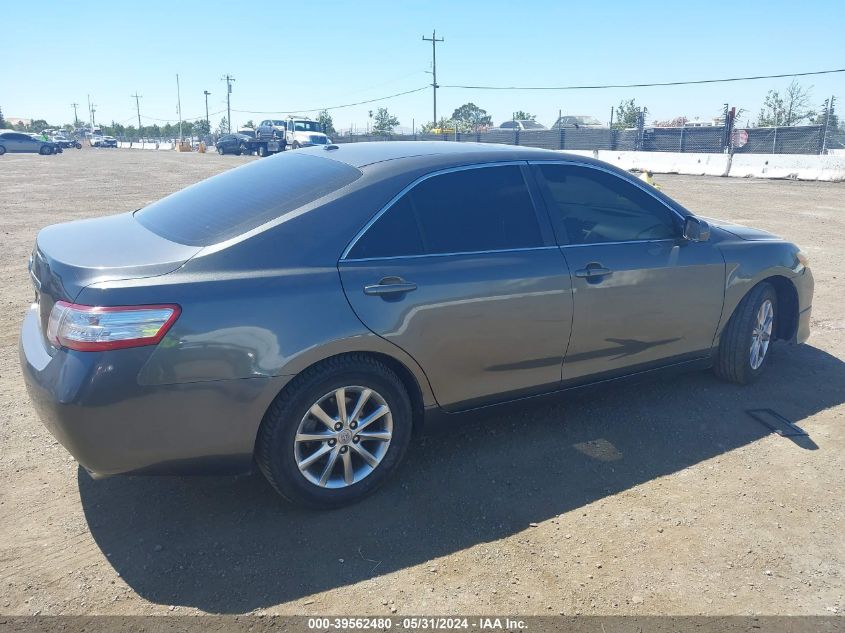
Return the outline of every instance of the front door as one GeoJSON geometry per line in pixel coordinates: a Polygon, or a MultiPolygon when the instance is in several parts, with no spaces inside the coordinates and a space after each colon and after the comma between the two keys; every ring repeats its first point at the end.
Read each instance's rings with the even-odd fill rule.
{"type": "Polygon", "coordinates": [[[533,168],[552,216],[552,220],[572,276],[574,305],[572,337],[563,366],[563,381],[610,376],[708,355],[722,311],[726,265],[718,248],[709,242],[691,243],[681,238],[683,215],[642,186],[606,170],[583,164],[535,164],[533,168]]]}
{"type": "Polygon", "coordinates": [[[545,211],[538,214],[526,184],[524,163],[455,169],[424,179],[388,207],[351,247],[339,264],[344,289],[353,308],[366,327],[409,353],[425,371],[439,404],[448,410],[458,410],[510,396],[557,388],[560,383],[560,366],[569,337],[572,309],[570,278],[561,250],[555,245],[545,211]]]}

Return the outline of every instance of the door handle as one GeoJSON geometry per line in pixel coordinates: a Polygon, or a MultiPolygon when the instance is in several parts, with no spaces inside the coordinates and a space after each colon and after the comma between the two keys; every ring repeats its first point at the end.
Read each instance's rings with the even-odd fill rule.
{"type": "Polygon", "coordinates": [[[405,281],[400,278],[392,277],[382,279],[378,284],[368,285],[364,287],[364,294],[372,296],[380,296],[402,294],[413,291],[417,289],[417,284],[405,281]]]}
{"type": "Polygon", "coordinates": [[[577,270],[574,273],[576,277],[591,279],[606,276],[611,274],[612,270],[604,267],[600,264],[596,263],[590,263],[585,268],[577,270]]]}

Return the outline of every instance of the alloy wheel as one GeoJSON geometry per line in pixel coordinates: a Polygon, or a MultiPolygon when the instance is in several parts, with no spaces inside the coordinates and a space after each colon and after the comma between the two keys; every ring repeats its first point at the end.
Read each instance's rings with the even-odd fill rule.
{"type": "Polygon", "coordinates": [[[294,457],[300,472],[309,482],[320,487],[334,489],[343,488],[357,483],[372,473],[386,456],[392,438],[393,422],[391,411],[386,401],[378,392],[364,386],[344,386],[324,395],[311,406],[300,422],[294,440],[294,457]]]}
{"type": "Polygon", "coordinates": [[[752,332],[750,351],[750,365],[753,370],[757,370],[764,362],[770,343],[773,326],[774,312],[773,306],[771,300],[767,299],[760,305],[752,332]]]}

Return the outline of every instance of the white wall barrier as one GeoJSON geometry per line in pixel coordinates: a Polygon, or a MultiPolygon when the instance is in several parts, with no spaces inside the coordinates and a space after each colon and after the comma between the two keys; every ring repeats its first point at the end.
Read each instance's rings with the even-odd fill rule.
{"type": "Polygon", "coordinates": [[[754,154],[734,154],[729,175],[733,177],[753,177],[779,179],[790,179],[839,182],[845,181],[845,156],[827,155],[754,154]]]}
{"type": "Polygon", "coordinates": [[[728,167],[728,156],[724,154],[662,152],[640,152],[599,150],[597,154],[599,159],[627,170],[650,170],[656,173],[673,173],[689,175],[704,175],[721,176],[726,175],[728,167]]]}
{"type": "Polygon", "coordinates": [[[735,154],[731,157],[726,154],[651,152],[597,150],[593,151],[564,151],[564,153],[593,157],[628,171],[641,171],[650,170],[655,173],[765,178],[839,182],[845,181],[845,155],[735,154]]]}

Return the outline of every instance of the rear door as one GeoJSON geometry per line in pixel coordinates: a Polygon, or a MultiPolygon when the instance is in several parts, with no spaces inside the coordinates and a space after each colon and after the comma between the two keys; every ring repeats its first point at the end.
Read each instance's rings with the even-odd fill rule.
{"type": "Polygon", "coordinates": [[[344,289],[355,312],[369,329],[400,347],[416,359],[426,373],[439,404],[450,411],[489,401],[556,388],[560,385],[560,366],[569,338],[572,309],[570,279],[564,258],[554,242],[546,212],[537,209],[526,182],[527,165],[513,163],[466,167],[431,175],[408,189],[371,222],[338,263],[344,289]]]}
{"type": "Polygon", "coordinates": [[[563,366],[563,380],[619,374],[706,355],[710,350],[722,310],[725,280],[725,262],[718,248],[709,242],[694,243],[682,239],[683,215],[649,191],[649,186],[637,184],[600,167],[575,164],[538,163],[533,165],[565,258],[572,273],[574,312],[571,342],[563,366]]]}

